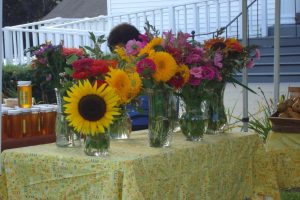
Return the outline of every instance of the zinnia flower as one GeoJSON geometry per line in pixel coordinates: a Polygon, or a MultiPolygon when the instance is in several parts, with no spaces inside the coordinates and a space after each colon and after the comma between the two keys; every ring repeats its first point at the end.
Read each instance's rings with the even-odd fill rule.
{"type": "Polygon", "coordinates": [[[190,75],[195,77],[196,78],[200,78],[198,79],[202,78],[202,68],[200,67],[192,67],[194,68],[190,69],[190,75]]]}
{"type": "Polygon", "coordinates": [[[168,53],[164,52],[153,52],[153,53],[149,55],[149,58],[153,60],[156,66],[156,69],[154,75],[153,73],[153,78],[158,82],[166,82],[169,80],[175,75],[177,67],[177,64],[173,57],[168,53]]]}
{"type": "Polygon", "coordinates": [[[88,67],[92,66],[92,65],[94,61],[93,59],[89,58],[81,58],[83,59],[76,60],[76,61],[72,63],[73,68],[76,70],[82,70],[88,67]]]}
{"type": "Polygon", "coordinates": [[[152,75],[156,69],[155,63],[153,62],[154,61],[148,58],[146,58],[141,60],[137,63],[136,67],[136,71],[143,77],[148,77],[148,78],[152,76],[152,75]]]}
{"type": "Polygon", "coordinates": [[[250,59],[250,60],[246,65],[247,68],[249,69],[253,68],[253,67],[255,64],[253,60],[254,59],[250,59]]]}
{"type": "Polygon", "coordinates": [[[205,66],[201,66],[201,69],[202,73],[201,71],[202,77],[202,79],[213,80],[215,78],[216,74],[215,70],[211,67],[205,66]]]}

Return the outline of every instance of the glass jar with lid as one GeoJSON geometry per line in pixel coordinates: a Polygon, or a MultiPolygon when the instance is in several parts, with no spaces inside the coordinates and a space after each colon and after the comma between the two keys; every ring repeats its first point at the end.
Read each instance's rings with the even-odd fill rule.
{"type": "Polygon", "coordinates": [[[22,125],[23,137],[30,137],[32,135],[31,118],[31,109],[29,108],[20,108],[20,110],[22,113],[22,125]]]}
{"type": "Polygon", "coordinates": [[[23,136],[23,128],[22,113],[20,109],[10,109],[12,110],[8,110],[8,136],[12,138],[22,138],[23,136]]]}
{"type": "Polygon", "coordinates": [[[40,108],[41,126],[41,134],[44,135],[50,135],[55,134],[55,122],[56,112],[54,111],[52,106],[41,106],[40,108]]]}
{"type": "Polygon", "coordinates": [[[40,132],[41,127],[40,124],[41,119],[40,121],[40,108],[38,107],[32,107],[31,110],[31,120],[30,118],[31,123],[31,127],[32,135],[34,136],[42,134],[40,132]]]}

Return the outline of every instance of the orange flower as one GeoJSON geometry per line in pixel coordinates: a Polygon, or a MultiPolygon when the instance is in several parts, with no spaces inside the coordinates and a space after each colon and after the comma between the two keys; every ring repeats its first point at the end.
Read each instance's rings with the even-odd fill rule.
{"type": "Polygon", "coordinates": [[[220,47],[224,45],[223,49],[225,46],[225,39],[223,38],[211,38],[213,39],[206,40],[204,43],[204,48],[208,50],[210,50],[212,48],[216,49],[214,50],[219,49],[218,46],[220,46],[220,47]]]}
{"type": "Polygon", "coordinates": [[[226,50],[228,51],[232,51],[239,52],[239,53],[243,51],[243,48],[241,44],[237,39],[233,38],[228,38],[228,40],[227,38],[225,42],[226,46],[226,50]]]}

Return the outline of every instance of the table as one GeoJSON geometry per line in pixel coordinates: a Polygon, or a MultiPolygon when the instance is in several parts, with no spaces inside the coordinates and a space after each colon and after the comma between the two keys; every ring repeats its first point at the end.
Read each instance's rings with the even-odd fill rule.
{"type": "Polygon", "coordinates": [[[267,138],[266,149],[268,154],[272,160],[274,168],[276,172],[278,186],[283,189],[296,188],[300,188],[300,134],[290,133],[286,133],[270,132],[267,138]]]}
{"type": "Polygon", "coordinates": [[[161,199],[199,200],[208,199],[241,200],[247,197],[258,197],[264,195],[272,196],[275,200],[279,199],[279,194],[272,170],[266,172],[265,169],[272,169],[268,159],[259,161],[265,154],[262,141],[256,133],[234,133],[218,135],[205,135],[203,142],[187,142],[181,133],[174,134],[171,148],[154,148],[148,147],[146,132],[141,131],[133,134],[130,140],[122,141],[112,141],[110,155],[105,158],[90,157],[85,155],[82,149],[70,148],[58,148],[53,144],[49,144],[6,150],[2,153],[3,173],[0,188],[1,193],[0,199],[11,199],[92,199],[122,199],[126,200],[161,199]]]}

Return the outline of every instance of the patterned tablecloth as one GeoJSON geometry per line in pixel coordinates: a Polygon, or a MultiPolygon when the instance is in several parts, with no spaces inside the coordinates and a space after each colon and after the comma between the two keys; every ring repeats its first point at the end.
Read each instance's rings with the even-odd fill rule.
{"type": "Polygon", "coordinates": [[[300,188],[300,134],[290,133],[283,133],[271,132],[268,136],[266,146],[267,153],[271,157],[276,174],[277,178],[278,186],[283,189],[294,188],[300,188]]]}
{"type": "Polygon", "coordinates": [[[270,162],[265,157],[265,152],[261,139],[255,134],[242,134],[236,133],[217,135],[205,135],[204,142],[187,142],[180,133],[174,134],[171,148],[154,148],[148,147],[146,132],[135,132],[129,140],[111,142],[110,156],[103,158],[85,156],[82,149],[68,148],[58,148],[54,144],[50,144],[7,150],[3,152],[1,157],[3,165],[0,187],[0,199],[28,199],[68,199],[73,200],[80,199],[84,200],[95,199],[152,200],[191,200],[195,199],[226,200],[242,200],[248,197],[255,197],[252,199],[258,199],[264,195],[272,196],[275,200],[279,198],[278,190],[270,162]]]}

